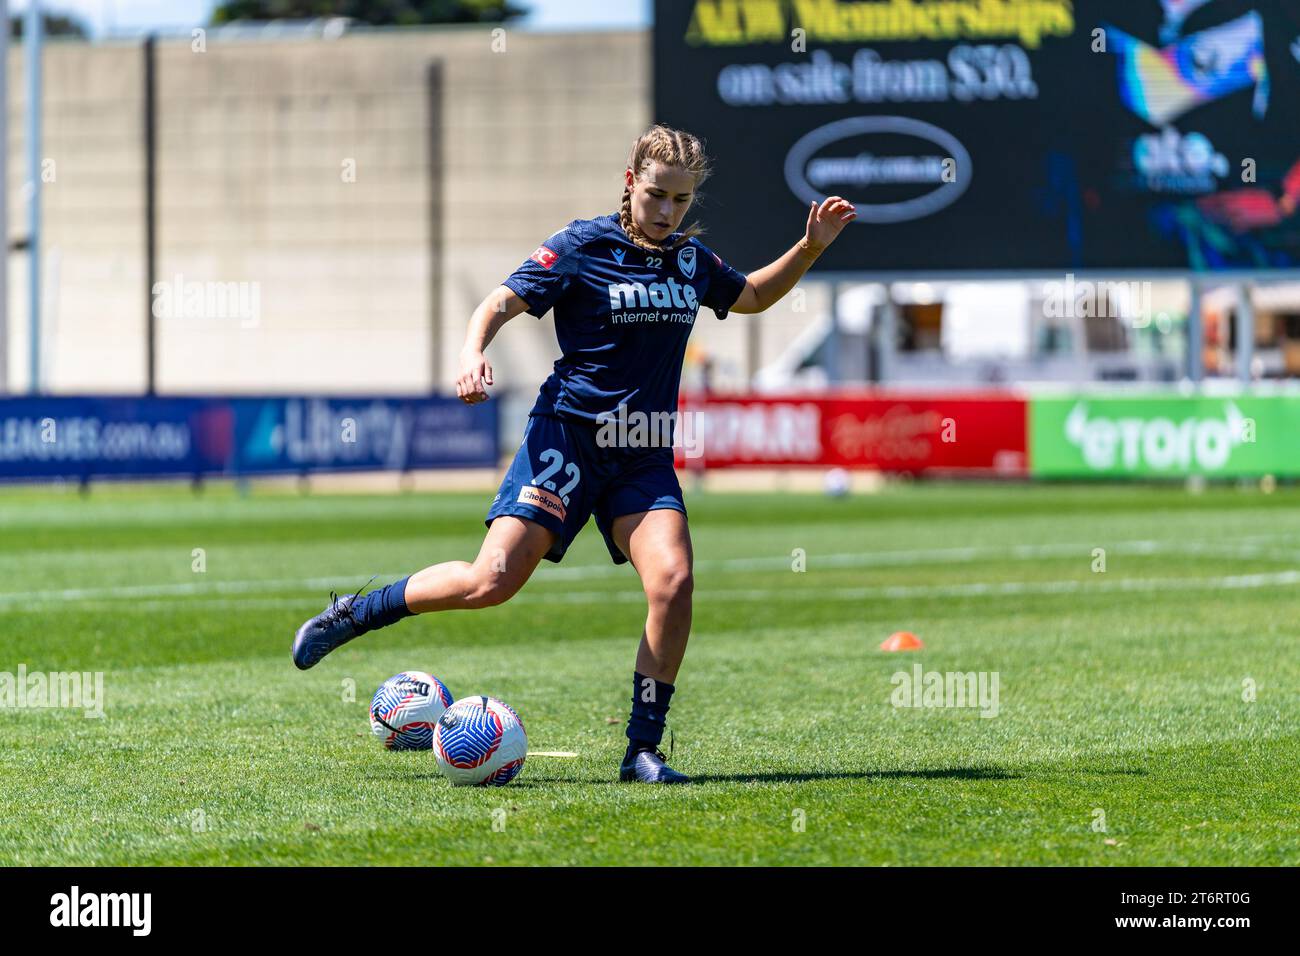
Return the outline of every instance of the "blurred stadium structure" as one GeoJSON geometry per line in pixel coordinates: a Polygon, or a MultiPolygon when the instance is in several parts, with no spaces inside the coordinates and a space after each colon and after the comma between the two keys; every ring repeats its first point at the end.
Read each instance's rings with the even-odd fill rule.
{"type": "MultiPolygon", "coordinates": [[[[1134,128],[1172,130],[1177,117],[1155,114],[1162,94],[1200,104],[1234,96],[1259,118],[1261,90],[1275,124],[1294,114],[1300,66],[1286,50],[1300,32],[1294,15],[1268,3],[1267,29],[1212,4],[1157,0],[1129,6],[1109,1],[1005,5],[1073,14],[1026,38],[1023,16],[971,38],[927,35],[866,17],[807,24],[806,51],[791,45],[794,4],[777,0],[686,0],[657,4],[657,29],[549,34],[487,25],[366,30],[341,20],[227,26],[159,36],[154,43],[49,39],[43,53],[40,395],[447,395],[468,315],[481,298],[560,225],[616,209],[627,146],[654,119],[688,127],[719,149],[716,170],[694,212],[720,254],[747,270],[785,249],[802,228],[798,200],[786,189],[792,141],[845,115],[928,117],[963,110],[999,136],[1028,114],[1009,113],[1010,101],[1037,101],[1055,48],[1086,57],[1094,23],[1119,18],[1172,66],[1144,89],[1105,92],[1107,116],[1126,109],[1134,128]],[[954,84],[965,75],[956,65],[967,49],[985,88],[979,95],[910,98],[887,76],[852,102],[833,96],[836,71],[865,47],[881,62],[950,64],[954,84]],[[1231,61],[1199,86],[1177,73],[1177,44],[1211,34],[1231,61]],[[726,104],[728,67],[779,78],[769,88],[745,86],[726,104]],[[794,132],[767,121],[784,96],[802,97],[794,132]],[[804,87],[780,64],[814,55],[804,87]],[[150,275],[145,246],[152,214],[156,255],[150,275]],[[150,140],[155,144],[152,204],[146,176],[150,140]],[[815,100],[822,66],[833,94],[815,100]],[[738,231],[748,235],[745,251],[728,248],[738,231]],[[154,105],[145,94],[152,61],[154,105]],[[156,335],[151,379],[149,326],[156,335]]],[[[1221,263],[1173,265],[1159,254],[1121,269],[1081,245],[1051,269],[1010,246],[1005,267],[951,265],[939,251],[955,234],[979,262],[985,243],[936,213],[905,224],[856,224],[838,259],[764,316],[699,321],[683,383],[688,392],[790,394],[834,388],[917,389],[931,404],[956,390],[1003,389],[1023,405],[1026,390],[1127,384],[1189,396],[1203,379],[1247,383],[1300,378],[1300,243],[1283,215],[1274,247],[1234,246],[1221,263]],[[908,253],[908,242],[936,250],[937,268],[878,266],[908,253]]],[[[27,281],[24,41],[13,41],[8,62],[10,259],[4,373],[10,394],[32,393],[27,281]]],[[[509,445],[557,351],[550,318],[516,320],[491,347],[503,399],[500,438],[509,445]]],[[[1033,413],[1026,412],[1026,438],[973,468],[1022,474],[1033,413]]],[[[1024,220],[1007,195],[1007,223],[986,214],[991,249],[1024,220]]],[[[1224,158],[1234,172],[1247,143],[1276,135],[1247,127],[1224,158]]],[[[1261,169],[1287,202],[1296,185],[1274,161],[1261,169]]],[[[1185,167],[1200,142],[1186,129],[1173,132],[1185,167]]],[[[983,210],[982,179],[951,210],[983,210]]],[[[1208,213],[1202,237],[1241,237],[1208,213]]],[[[1300,459],[1242,468],[1300,474],[1300,459]]],[[[1158,215],[1120,190],[1104,201],[1158,215]]],[[[944,415],[917,411],[930,442],[944,415]]],[[[972,152],[979,176],[1004,157],[972,152]]],[[[1002,148],[1015,178],[1015,155],[1034,152],[1009,141],[1002,148]]],[[[1101,102],[1103,92],[1082,85],[1070,95],[1101,102]]],[[[1184,168],[1171,181],[1193,180],[1204,170],[1184,168]]],[[[832,179],[825,191],[861,198],[832,179]]],[[[1300,422],[1289,401],[1278,422],[1300,422]]],[[[1115,28],[1111,42],[1139,43],[1115,28]]]]}
{"type": "MultiPolygon", "coordinates": [[[[192,37],[161,37],[156,44],[157,232],[156,283],[212,283],[241,284],[248,315],[233,307],[214,317],[159,317],[156,389],[161,394],[231,391],[420,392],[447,388],[469,313],[547,235],[572,218],[600,214],[616,207],[626,146],[648,122],[646,35],[509,35],[507,52],[493,55],[486,27],[350,31],[340,39],[208,33],[204,52],[194,52],[192,37]],[[536,82],[546,75],[546,96],[537,97],[536,82]]],[[[147,388],[145,245],[144,49],[140,43],[49,42],[45,54],[43,154],[55,160],[55,179],[44,186],[45,305],[42,392],[139,394],[147,388]]],[[[550,328],[520,322],[494,349],[503,383],[537,382],[556,347],[550,328]]],[[[10,222],[21,231],[24,205],[22,44],[11,52],[10,222]]],[[[14,256],[7,358],[12,392],[28,387],[24,259],[14,256]]]]}

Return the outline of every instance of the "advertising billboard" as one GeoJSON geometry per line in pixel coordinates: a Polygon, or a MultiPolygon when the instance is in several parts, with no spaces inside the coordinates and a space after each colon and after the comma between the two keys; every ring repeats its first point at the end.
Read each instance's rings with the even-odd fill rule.
{"type": "Polygon", "coordinates": [[[691,215],[707,226],[705,241],[742,269],[771,261],[797,239],[810,201],[838,193],[856,203],[859,217],[819,260],[816,270],[925,274],[1108,272],[1132,270],[1165,273],[1286,270],[1300,268],[1300,4],[1290,0],[659,0],[654,10],[654,119],[703,136],[716,167],[691,215]]]}
{"type": "Polygon", "coordinates": [[[876,392],[853,394],[683,396],[682,412],[687,418],[676,453],[679,465],[709,468],[810,466],[857,468],[909,474],[933,472],[981,473],[1011,476],[1026,474],[1026,401],[1006,392],[986,393],[876,392]]]}
{"type": "Polygon", "coordinates": [[[149,398],[52,396],[35,398],[0,399],[0,480],[30,480],[297,473],[320,471],[393,470],[496,466],[499,426],[495,402],[468,406],[455,397],[398,398],[382,397],[161,397],[149,398]]]}
{"type": "Polygon", "coordinates": [[[1136,395],[1122,397],[1079,395],[1064,397],[1035,397],[1029,405],[1029,439],[1031,470],[1034,477],[1063,478],[1177,478],[1195,474],[1215,478],[1300,475],[1300,395],[1246,395],[1235,397],[1136,395]]]}

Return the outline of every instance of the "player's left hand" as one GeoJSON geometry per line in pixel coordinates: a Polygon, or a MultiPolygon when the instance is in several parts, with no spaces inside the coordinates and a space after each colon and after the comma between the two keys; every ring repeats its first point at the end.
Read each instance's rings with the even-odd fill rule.
{"type": "Polygon", "coordinates": [[[838,196],[827,197],[820,205],[810,201],[810,209],[806,228],[805,243],[810,250],[819,253],[837,237],[845,226],[856,218],[856,210],[852,203],[838,196]]]}

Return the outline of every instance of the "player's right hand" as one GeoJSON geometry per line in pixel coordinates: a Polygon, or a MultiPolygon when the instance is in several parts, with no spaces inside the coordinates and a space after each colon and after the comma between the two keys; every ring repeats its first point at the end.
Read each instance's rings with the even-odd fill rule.
{"type": "Polygon", "coordinates": [[[456,385],[458,397],[467,404],[475,404],[489,399],[485,386],[493,384],[493,370],[481,351],[466,349],[460,355],[460,372],[456,385]]]}

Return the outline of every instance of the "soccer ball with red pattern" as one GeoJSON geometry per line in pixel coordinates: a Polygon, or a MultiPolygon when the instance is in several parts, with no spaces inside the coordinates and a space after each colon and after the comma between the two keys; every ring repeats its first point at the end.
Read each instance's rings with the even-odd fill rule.
{"type": "Polygon", "coordinates": [[[498,699],[486,696],[475,696],[462,699],[446,709],[438,720],[434,736],[434,754],[441,771],[454,786],[472,785],[501,786],[510,782],[522,770],[527,754],[527,737],[522,721],[514,710],[498,699]]]}
{"type": "Polygon", "coordinates": [[[405,671],[386,680],[377,690],[370,707],[370,719],[372,730],[388,749],[401,751],[414,750],[428,750],[432,748],[436,722],[453,700],[451,693],[439,679],[425,672],[405,671]]]}

